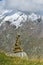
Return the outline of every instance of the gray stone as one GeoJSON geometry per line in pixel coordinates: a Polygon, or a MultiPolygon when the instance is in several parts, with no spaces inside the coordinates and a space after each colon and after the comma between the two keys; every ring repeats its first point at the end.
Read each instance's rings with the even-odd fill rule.
{"type": "Polygon", "coordinates": [[[19,52],[17,53],[6,53],[7,57],[8,56],[16,57],[14,56],[19,57],[26,59],[28,59],[28,57],[26,53],[24,52],[19,52]]]}

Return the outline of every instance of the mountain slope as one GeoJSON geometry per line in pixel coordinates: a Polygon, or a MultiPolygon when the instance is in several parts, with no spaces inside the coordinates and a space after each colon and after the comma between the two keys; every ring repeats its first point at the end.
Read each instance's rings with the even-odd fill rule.
{"type": "Polygon", "coordinates": [[[41,57],[43,57],[43,34],[42,34],[43,33],[43,25],[42,22],[43,22],[42,18],[39,16],[35,14],[33,15],[33,14],[26,15],[25,13],[19,11],[19,12],[16,12],[17,13],[11,14],[11,15],[6,15],[5,14],[3,15],[4,17],[0,19],[1,23],[0,23],[0,49],[6,51],[6,52],[12,52],[13,51],[13,47],[15,43],[16,37],[19,31],[21,36],[21,45],[25,52],[27,52],[27,53],[29,55],[30,58],[34,57],[35,55],[40,55],[41,57]],[[37,51],[37,50],[39,50],[37,51]],[[42,34],[42,35],[41,34],[42,34]],[[40,43],[41,43],[41,44],[40,43]],[[40,51],[40,52],[39,52],[40,51]]]}

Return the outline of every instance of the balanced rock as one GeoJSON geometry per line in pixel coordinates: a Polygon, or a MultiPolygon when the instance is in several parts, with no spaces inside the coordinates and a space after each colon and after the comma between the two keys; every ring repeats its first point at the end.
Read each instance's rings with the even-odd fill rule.
{"type": "Polygon", "coordinates": [[[27,55],[23,50],[20,45],[21,45],[20,37],[19,33],[18,36],[16,38],[16,42],[14,46],[13,51],[12,53],[7,53],[6,55],[14,57],[16,57],[14,56],[26,59],[28,59],[28,56],[27,55]]]}
{"type": "Polygon", "coordinates": [[[24,50],[20,47],[21,43],[20,38],[20,34],[18,34],[18,36],[16,38],[16,42],[14,46],[13,52],[15,53],[22,52],[24,50]]]}

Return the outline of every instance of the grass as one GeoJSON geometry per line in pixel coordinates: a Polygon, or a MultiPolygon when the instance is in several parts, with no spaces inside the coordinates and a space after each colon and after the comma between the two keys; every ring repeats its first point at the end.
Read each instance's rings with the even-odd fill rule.
{"type": "Polygon", "coordinates": [[[43,62],[36,61],[32,61],[20,58],[16,57],[11,57],[7,56],[3,53],[0,53],[0,65],[43,65],[43,62]]]}

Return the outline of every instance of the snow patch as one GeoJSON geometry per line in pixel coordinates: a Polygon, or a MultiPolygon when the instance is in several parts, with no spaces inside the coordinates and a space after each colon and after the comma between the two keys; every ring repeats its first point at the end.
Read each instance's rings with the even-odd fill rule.
{"type": "MultiPolygon", "coordinates": [[[[41,17],[33,13],[29,15],[27,15],[25,13],[22,12],[18,12],[11,15],[7,15],[7,16],[5,16],[5,13],[9,13],[9,12],[12,12],[12,10],[10,11],[9,10],[6,10],[5,12],[4,11],[2,15],[0,15],[0,20],[3,19],[2,22],[0,23],[0,27],[2,24],[5,23],[6,21],[9,21],[11,26],[12,25],[12,26],[15,25],[18,28],[19,27],[22,26],[23,23],[27,21],[27,19],[33,21],[36,20],[41,17]],[[4,14],[4,15],[3,15],[4,14]]],[[[32,27],[31,29],[33,29],[32,27]]]]}
{"type": "Polygon", "coordinates": [[[39,18],[41,17],[35,14],[33,12],[30,16],[29,14],[29,19],[33,21],[38,19],[39,18]]]}

